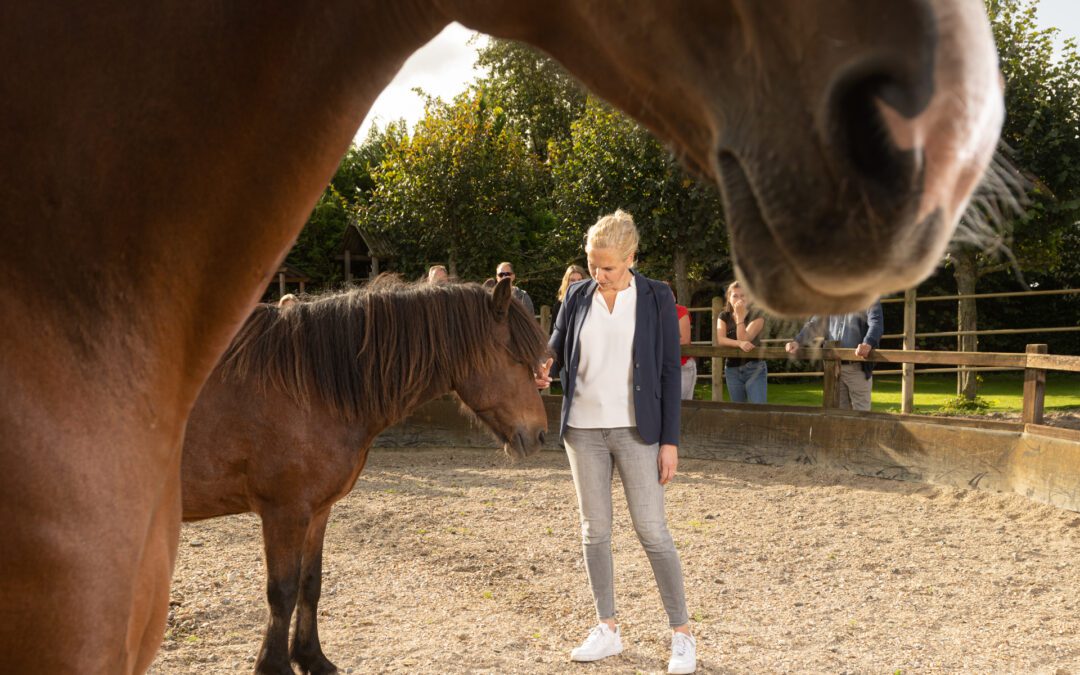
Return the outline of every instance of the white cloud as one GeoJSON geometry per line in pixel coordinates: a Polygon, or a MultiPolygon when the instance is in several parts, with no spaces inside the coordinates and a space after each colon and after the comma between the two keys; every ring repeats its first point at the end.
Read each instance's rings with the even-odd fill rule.
{"type": "Polygon", "coordinates": [[[448,100],[465,89],[474,78],[482,74],[473,67],[476,57],[476,50],[487,38],[481,35],[480,42],[469,44],[469,39],[478,34],[454,22],[408,59],[394,79],[375,101],[356,136],[358,142],[363,140],[372,124],[376,120],[381,126],[404,117],[411,128],[423,115],[423,100],[411,89],[419,87],[428,94],[448,100]]]}

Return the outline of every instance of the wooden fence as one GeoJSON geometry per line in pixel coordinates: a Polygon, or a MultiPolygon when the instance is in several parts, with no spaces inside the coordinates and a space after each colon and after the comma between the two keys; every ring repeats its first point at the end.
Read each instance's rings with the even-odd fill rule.
{"type": "MultiPolygon", "coordinates": [[[[1068,326],[960,331],[940,331],[916,333],[917,302],[958,301],[964,299],[989,299],[1080,294],[1080,289],[1064,289],[930,296],[918,297],[916,289],[905,291],[903,297],[883,298],[882,304],[904,303],[903,332],[882,335],[883,340],[902,340],[902,350],[874,350],[870,360],[879,360],[875,354],[912,354],[911,359],[894,358],[885,362],[902,364],[900,370],[875,370],[878,375],[902,375],[901,413],[913,412],[916,364],[935,364],[949,366],[944,368],[919,369],[921,373],[958,372],[962,370],[989,371],[1029,370],[1024,360],[1035,349],[1046,351],[1046,345],[1028,345],[1028,354],[1011,354],[976,352],[917,351],[917,339],[977,335],[1038,334],[1069,332],[1080,332],[1080,326],[1068,326]],[[1017,357],[1012,359],[994,358],[1005,356],[1017,357]]],[[[766,339],[760,340],[765,347],[748,353],[732,348],[725,349],[716,346],[715,326],[724,305],[723,298],[714,297],[710,307],[688,307],[691,315],[708,314],[711,341],[693,343],[683,349],[683,356],[712,357],[712,374],[699,373],[699,379],[711,378],[713,401],[723,401],[723,356],[782,359],[792,358],[782,349],[772,349],[767,345],[787,343],[792,337],[766,339]],[[708,353],[697,353],[703,347],[708,353]],[[754,357],[760,353],[770,355],[754,357]]],[[[826,367],[821,371],[782,373],[768,373],[770,378],[825,376],[829,371],[829,360],[825,360],[826,367]]],[[[550,306],[540,307],[539,320],[542,328],[549,333],[553,319],[550,306]]],[[[853,350],[823,350],[823,354],[847,352],[853,354],[853,350]]],[[[1046,355],[1050,359],[1077,358],[1046,355]]],[[[814,350],[801,350],[801,354],[818,353],[814,350]]]]}
{"type": "MultiPolygon", "coordinates": [[[[1030,344],[1024,353],[887,350],[875,349],[864,359],[856,355],[854,349],[845,349],[828,346],[820,348],[803,348],[793,355],[786,352],[783,348],[760,347],[748,353],[736,348],[702,345],[684,345],[682,352],[685,356],[713,358],[734,357],[766,359],[786,359],[791,358],[822,361],[824,368],[823,407],[837,408],[837,382],[841,363],[845,361],[886,363],[907,365],[924,364],[1017,369],[1025,371],[1022,421],[1031,424],[1041,424],[1043,419],[1046,371],[1080,372],[1080,357],[1047,354],[1045,344],[1030,344]]],[[[722,400],[722,382],[719,377],[720,367],[713,362],[713,400],[722,400]]]]}

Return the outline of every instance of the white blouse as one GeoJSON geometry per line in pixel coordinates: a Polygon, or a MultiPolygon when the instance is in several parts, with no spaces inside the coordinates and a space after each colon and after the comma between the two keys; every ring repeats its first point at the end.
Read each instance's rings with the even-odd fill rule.
{"type": "Polygon", "coordinates": [[[637,427],[633,397],[633,343],[635,330],[637,293],[635,280],[632,275],[629,287],[617,293],[613,308],[610,312],[598,286],[593,294],[592,305],[579,333],[579,361],[575,378],[575,391],[566,426],[585,429],[637,427]]]}

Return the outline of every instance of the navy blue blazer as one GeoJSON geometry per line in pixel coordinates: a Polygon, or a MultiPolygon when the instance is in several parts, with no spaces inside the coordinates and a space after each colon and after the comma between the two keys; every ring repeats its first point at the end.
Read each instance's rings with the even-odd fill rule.
{"type": "MultiPolygon", "coordinates": [[[[681,392],[680,336],[674,298],[667,285],[634,272],[637,295],[635,329],[633,344],[633,392],[637,429],[645,442],[678,445],[680,432],[681,392]]],[[[593,294],[597,287],[595,280],[589,279],[574,283],[569,288],[556,318],[549,345],[554,361],[551,371],[558,372],[563,386],[563,398],[560,435],[564,432],[573,401],[577,367],[580,360],[580,330],[593,302],[593,294]]]]}

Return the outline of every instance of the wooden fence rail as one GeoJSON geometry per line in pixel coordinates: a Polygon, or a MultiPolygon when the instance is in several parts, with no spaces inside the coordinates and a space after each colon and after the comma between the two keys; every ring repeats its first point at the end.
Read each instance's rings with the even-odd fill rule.
{"type": "MultiPolygon", "coordinates": [[[[951,301],[966,299],[985,299],[1080,294],[1080,289],[1056,289],[974,294],[965,294],[918,297],[914,289],[905,292],[904,296],[881,299],[882,304],[904,303],[904,332],[883,335],[882,339],[903,339],[903,350],[875,350],[871,356],[872,360],[902,364],[902,382],[901,413],[911,413],[913,409],[916,364],[957,366],[949,369],[921,369],[917,372],[968,372],[969,368],[1060,370],[1078,372],[1070,358],[1037,352],[1010,354],[975,352],[916,351],[917,339],[987,335],[1034,334],[1080,332],[1080,326],[943,331],[919,333],[915,331],[916,306],[918,302],[951,301]],[[1058,369],[1057,364],[1066,364],[1058,369]]],[[[723,400],[723,356],[784,359],[791,358],[783,349],[766,346],[748,353],[732,349],[726,354],[715,345],[715,327],[724,303],[723,298],[713,298],[711,307],[689,307],[690,314],[708,313],[711,317],[709,342],[696,342],[683,347],[683,356],[707,357],[712,359],[712,373],[700,375],[712,379],[712,400],[723,400]]],[[[817,358],[826,362],[848,360],[838,355],[845,350],[815,352],[811,350],[803,350],[794,358],[817,358]]],[[[548,307],[544,306],[539,313],[542,328],[549,330],[553,318],[548,307]]],[[[760,341],[765,345],[787,343],[791,338],[768,338],[760,341]]],[[[800,373],[792,376],[805,376],[813,373],[800,373]]],[[[771,378],[789,374],[770,374],[771,378]]]]}
{"type": "MultiPolygon", "coordinates": [[[[935,351],[873,350],[865,359],[856,355],[855,350],[835,347],[803,348],[791,355],[781,348],[760,347],[748,352],[735,348],[692,344],[681,347],[683,356],[718,359],[723,358],[791,359],[822,361],[824,368],[823,406],[836,407],[835,379],[841,363],[845,361],[871,361],[877,363],[904,364],[920,364],[1017,369],[1025,370],[1023,418],[1025,423],[1042,424],[1043,414],[1046,371],[1080,372],[1080,357],[1047,354],[1045,344],[1028,345],[1025,353],[935,351]]],[[[722,393],[717,397],[717,378],[715,372],[719,367],[714,365],[714,400],[722,400],[722,393]]]]}

